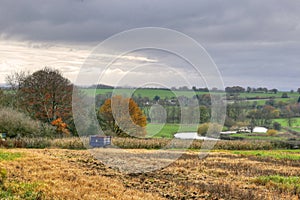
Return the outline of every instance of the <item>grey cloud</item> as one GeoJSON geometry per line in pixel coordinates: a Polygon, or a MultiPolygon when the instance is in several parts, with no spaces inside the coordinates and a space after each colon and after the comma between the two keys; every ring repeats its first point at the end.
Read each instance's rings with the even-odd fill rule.
{"type": "MultiPolygon", "coordinates": [[[[50,1],[32,0],[25,1],[5,0],[0,3],[0,39],[5,39],[32,41],[28,43],[30,48],[50,49],[55,42],[88,43],[95,44],[118,32],[137,27],[156,26],[170,28],[184,33],[194,38],[206,48],[218,66],[226,84],[231,85],[241,84],[248,85],[264,84],[275,85],[280,88],[299,87],[295,75],[299,72],[300,32],[300,1],[290,0],[283,1],[279,0],[250,0],[246,1],[234,0],[229,1],[215,0],[196,0],[182,1],[166,0],[162,1],[158,0],[103,1],[93,0],[54,0],[50,1]],[[280,78],[280,82],[276,81],[280,78]]],[[[155,59],[169,60],[177,68],[185,68],[183,63],[178,60],[174,60],[172,56],[150,53],[147,57],[155,59]]],[[[65,71],[73,71],[67,65],[65,71]]]]}
{"type": "Polygon", "coordinates": [[[25,1],[7,0],[1,2],[0,13],[0,29],[3,35],[19,37],[23,39],[36,40],[89,41],[98,41],[118,32],[131,28],[147,26],[162,26],[185,32],[203,40],[211,41],[230,41],[256,39],[266,40],[267,39],[282,39],[287,36],[294,38],[299,39],[299,15],[298,13],[300,2],[290,0],[282,2],[278,0],[254,1],[217,1],[201,0],[179,1],[169,0],[163,1],[137,0],[125,1],[63,0],[43,1],[33,0],[25,1]]]}

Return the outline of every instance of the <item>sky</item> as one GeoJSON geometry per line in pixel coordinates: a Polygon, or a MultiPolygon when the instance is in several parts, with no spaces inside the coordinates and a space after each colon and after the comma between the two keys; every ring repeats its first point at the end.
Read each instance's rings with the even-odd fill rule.
{"type": "MultiPolygon", "coordinates": [[[[275,88],[282,90],[296,90],[300,85],[300,55],[300,1],[296,0],[247,0],[243,1],[237,0],[224,1],[218,0],[189,0],[185,1],[173,0],[136,0],[120,1],[112,0],[108,1],[100,0],[53,0],[49,1],[35,0],[1,0],[0,5],[0,83],[5,83],[5,76],[17,71],[35,71],[47,66],[60,70],[64,76],[77,84],[80,70],[87,66],[86,62],[91,55],[97,54],[97,45],[114,35],[134,28],[153,27],[160,27],[175,30],[188,36],[201,44],[216,65],[225,86],[239,85],[243,86],[275,88]]],[[[165,86],[195,85],[199,87],[205,87],[206,80],[214,77],[201,77],[193,71],[190,63],[170,52],[144,49],[139,51],[130,52],[115,60],[108,69],[106,65],[112,56],[109,52],[99,54],[98,66],[87,68],[92,75],[102,74],[98,81],[104,84],[136,86],[145,86],[153,84],[165,86]]],[[[85,80],[79,84],[87,84],[91,78],[85,74],[80,80],[85,80]]],[[[174,41],[172,45],[181,46],[186,45],[178,41],[174,41]]],[[[164,38],[157,38],[158,42],[165,43],[164,38]]],[[[125,45],[130,45],[131,41],[123,41],[125,45]]],[[[194,54],[200,52],[188,52],[194,54]]]]}

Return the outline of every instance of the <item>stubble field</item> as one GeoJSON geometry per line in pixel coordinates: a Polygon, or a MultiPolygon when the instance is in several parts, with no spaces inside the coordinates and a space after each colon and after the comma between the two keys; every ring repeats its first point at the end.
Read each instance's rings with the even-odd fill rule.
{"type": "MultiPolygon", "coordinates": [[[[105,165],[93,158],[87,150],[40,149],[1,149],[0,154],[0,169],[5,169],[6,177],[0,191],[0,199],[300,199],[300,173],[299,169],[300,165],[299,159],[292,159],[261,156],[260,151],[255,154],[243,154],[243,152],[216,151],[211,153],[204,159],[199,159],[197,151],[190,151],[181,156],[178,160],[163,169],[147,173],[131,174],[125,174],[105,165]]],[[[131,150],[135,153],[147,153],[152,150],[131,150]]],[[[299,155],[299,151],[290,151],[289,154],[299,155]]]]}

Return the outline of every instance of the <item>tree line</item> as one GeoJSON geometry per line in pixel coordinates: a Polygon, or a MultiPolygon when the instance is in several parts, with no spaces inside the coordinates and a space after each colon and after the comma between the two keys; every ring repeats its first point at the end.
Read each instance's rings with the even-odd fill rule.
{"type": "MultiPolygon", "coordinates": [[[[82,96],[85,95],[80,88],[76,87],[57,70],[46,67],[33,73],[23,72],[16,72],[6,77],[7,82],[11,87],[7,90],[0,90],[0,132],[7,132],[9,137],[28,136],[50,136],[59,137],[71,135],[77,135],[72,112],[72,100],[81,103],[82,96]]],[[[146,135],[145,127],[147,123],[171,123],[176,124],[180,123],[191,124],[199,123],[202,124],[209,122],[211,117],[211,95],[218,95],[209,93],[197,94],[192,97],[181,96],[177,97],[167,97],[163,99],[156,95],[151,99],[140,95],[129,97],[116,96],[112,97],[112,93],[98,94],[95,99],[96,105],[96,110],[98,121],[105,133],[110,135],[140,137],[146,135]],[[112,101],[118,104],[115,108],[110,105],[112,101]]],[[[276,118],[285,118],[291,127],[294,122],[294,117],[300,117],[300,97],[296,102],[288,101],[276,101],[271,98],[265,101],[264,105],[259,104],[255,101],[251,102],[242,100],[235,95],[230,98],[234,101],[227,104],[226,112],[225,129],[231,129],[246,126],[252,130],[255,126],[262,126],[276,129],[280,129],[280,124],[272,122],[276,118]]],[[[226,87],[225,90],[228,94],[236,94],[244,92],[262,92],[277,93],[277,89],[257,88],[245,88],[238,86],[226,87]]],[[[207,91],[207,88],[192,88],[196,91],[207,91]]],[[[94,129],[87,124],[87,131],[94,129]]]]}

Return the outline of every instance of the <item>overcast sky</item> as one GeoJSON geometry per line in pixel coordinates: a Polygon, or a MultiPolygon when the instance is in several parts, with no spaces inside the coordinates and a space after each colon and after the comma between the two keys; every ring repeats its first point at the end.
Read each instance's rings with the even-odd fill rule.
{"type": "MultiPolygon", "coordinates": [[[[151,27],[160,27],[172,29],[184,33],[199,42],[207,51],[216,64],[226,86],[240,85],[244,86],[276,88],[283,90],[297,89],[300,85],[300,25],[300,0],[250,0],[246,1],[234,0],[227,1],[217,0],[196,0],[192,1],[160,0],[130,0],[126,1],[78,0],[53,0],[49,1],[35,0],[1,0],[0,5],[0,83],[5,82],[5,76],[13,71],[28,70],[33,71],[48,66],[59,69],[63,72],[64,76],[74,81],[81,67],[96,45],[113,35],[132,28],[151,27]]],[[[107,76],[103,81],[107,84],[114,84],[112,77],[124,75],[133,66],[140,66],[147,64],[144,71],[139,67],[138,73],[128,75],[126,84],[131,85],[140,84],[138,77],[144,76],[143,82],[156,82],[164,84],[163,80],[169,81],[171,86],[177,84],[172,69],[187,78],[191,75],[187,64],[165,53],[150,51],[145,51],[130,54],[117,61],[114,66],[108,70],[107,76]],[[165,67],[161,65],[161,60],[170,67],[165,67]],[[155,72],[149,72],[152,63],[155,72]],[[161,79],[155,79],[161,74],[161,79]]],[[[202,86],[202,80],[198,86],[202,86]]]]}

